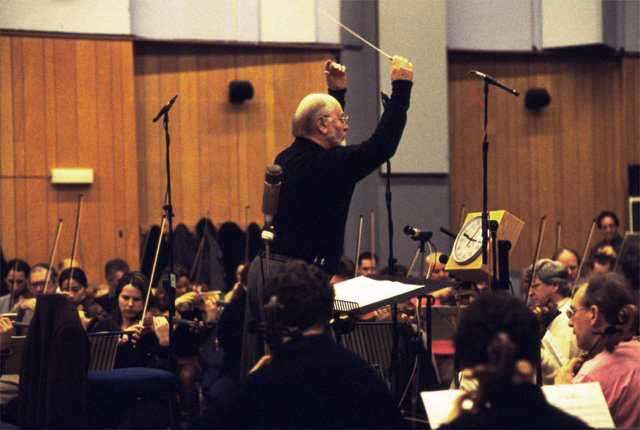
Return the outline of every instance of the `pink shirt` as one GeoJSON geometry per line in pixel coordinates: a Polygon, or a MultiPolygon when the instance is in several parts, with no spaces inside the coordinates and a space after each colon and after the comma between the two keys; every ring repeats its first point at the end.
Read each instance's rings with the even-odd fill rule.
{"type": "Polygon", "coordinates": [[[640,343],[637,339],[626,342],[622,342],[611,352],[603,351],[590,360],[586,361],[571,383],[599,382],[603,392],[616,427],[640,427],[640,343]]]}

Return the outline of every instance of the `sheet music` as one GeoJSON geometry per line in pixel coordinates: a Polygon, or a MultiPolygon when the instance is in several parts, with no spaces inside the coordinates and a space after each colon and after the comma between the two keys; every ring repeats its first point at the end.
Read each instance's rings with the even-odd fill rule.
{"type": "Polygon", "coordinates": [[[465,391],[451,389],[453,390],[445,390],[421,392],[421,396],[428,418],[430,427],[433,429],[439,428],[442,424],[450,421],[454,418],[452,415],[457,399],[465,391]]]}
{"type": "MultiPolygon", "coordinates": [[[[549,403],[567,413],[579,418],[593,428],[614,428],[615,426],[599,383],[594,381],[589,383],[543,386],[542,390],[549,403]]],[[[462,390],[442,390],[436,391],[421,392],[421,397],[425,407],[431,428],[436,428],[451,420],[457,398],[465,391],[462,390]]]]}
{"type": "Polygon", "coordinates": [[[590,383],[555,385],[543,386],[542,389],[548,402],[562,410],[581,419],[590,426],[594,428],[614,428],[615,426],[610,414],[603,392],[598,382],[588,382],[590,383]]]}
{"type": "Polygon", "coordinates": [[[362,276],[352,279],[338,283],[334,285],[335,293],[335,299],[340,300],[354,302],[358,304],[360,308],[388,300],[389,298],[419,290],[423,286],[412,284],[404,284],[400,282],[377,280],[362,276]]]}

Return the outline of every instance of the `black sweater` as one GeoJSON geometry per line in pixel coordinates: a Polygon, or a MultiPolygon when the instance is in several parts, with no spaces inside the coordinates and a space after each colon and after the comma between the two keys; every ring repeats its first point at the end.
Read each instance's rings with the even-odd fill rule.
{"type": "MultiPolygon", "coordinates": [[[[356,183],[365,177],[394,155],[400,141],[406,121],[412,83],[408,81],[394,81],[392,94],[376,129],[369,139],[361,144],[325,149],[313,141],[303,137],[297,137],[291,145],[276,157],[275,163],[282,167],[283,173],[277,214],[273,220],[276,234],[272,247],[272,252],[310,262],[317,258],[325,258],[325,270],[331,273],[335,271],[343,251],[344,233],[350,202],[356,183]]],[[[329,91],[344,106],[345,91],[329,91]]]]}

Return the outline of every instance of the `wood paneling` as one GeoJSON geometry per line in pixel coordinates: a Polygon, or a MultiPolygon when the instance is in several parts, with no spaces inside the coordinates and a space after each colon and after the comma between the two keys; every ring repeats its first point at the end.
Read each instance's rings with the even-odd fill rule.
{"type": "MultiPolygon", "coordinates": [[[[481,146],[483,128],[482,81],[470,78],[466,71],[473,69],[480,70],[521,91],[523,96],[516,98],[494,87],[490,88],[489,115],[489,209],[506,209],[524,221],[525,226],[511,259],[512,269],[529,265],[533,255],[539,220],[547,214],[548,222],[541,256],[550,257],[554,250],[554,231],[556,222],[562,223],[562,242],[582,252],[593,218],[603,209],[614,210],[621,218],[623,226],[627,226],[627,165],[640,163],[639,99],[640,59],[636,56],[620,56],[595,51],[557,53],[549,55],[535,54],[449,53],[451,200],[451,226],[457,226],[461,204],[465,204],[468,210],[479,211],[482,207],[482,159],[481,146]],[[536,112],[524,107],[524,95],[529,88],[546,88],[551,96],[551,105],[536,112]],[[474,97],[474,88],[480,98],[474,97]]],[[[596,232],[593,244],[599,237],[596,232]]]]}
{"type": "Polygon", "coordinates": [[[171,153],[171,180],[175,222],[192,226],[202,217],[208,215],[217,224],[230,220],[242,225],[249,221],[261,222],[261,202],[265,167],[273,162],[276,154],[291,143],[290,120],[299,100],[309,92],[327,91],[323,71],[324,60],[333,56],[330,51],[168,44],[139,42],[135,50],[135,70],[140,210],[140,221],[143,227],[159,223],[166,184],[165,171],[165,140],[161,124],[150,122],[158,111],[176,93],[180,95],[170,113],[171,153]],[[233,80],[249,80],[254,88],[254,98],[239,105],[228,103],[228,85],[233,80]]]}
{"type": "Polygon", "coordinates": [[[80,232],[78,256],[92,282],[102,282],[105,261],[117,257],[124,258],[135,268],[139,263],[137,189],[132,42],[124,40],[104,40],[21,35],[0,36],[1,142],[1,232],[0,245],[7,258],[20,257],[32,263],[48,260],[58,219],[63,218],[64,226],[58,252],[58,259],[70,257],[75,223],[77,197],[81,191],[85,195],[80,232]],[[89,187],[52,186],[48,177],[52,167],[93,167],[96,181],[89,187]]]}

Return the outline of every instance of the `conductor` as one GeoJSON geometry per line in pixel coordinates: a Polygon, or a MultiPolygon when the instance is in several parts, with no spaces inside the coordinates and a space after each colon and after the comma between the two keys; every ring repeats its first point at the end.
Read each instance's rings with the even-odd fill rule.
{"type": "MultiPolygon", "coordinates": [[[[367,140],[359,144],[346,146],[345,137],[349,128],[344,110],[346,87],[346,67],[328,59],[324,68],[329,94],[309,94],[299,103],[292,120],[293,143],[276,157],[275,161],[283,170],[277,213],[273,220],[275,238],[271,245],[270,271],[275,272],[293,258],[316,264],[331,275],[336,269],[343,251],[345,226],[351,199],[356,183],[365,177],[394,155],[400,141],[406,122],[413,77],[413,66],[407,59],[396,56],[391,61],[392,92],[374,132],[367,140]]],[[[266,278],[264,256],[259,254],[254,260],[249,271],[247,309],[243,342],[242,375],[246,373],[262,354],[262,336],[247,332],[249,324],[255,328],[260,321],[260,306],[259,295],[266,278]]]]}

